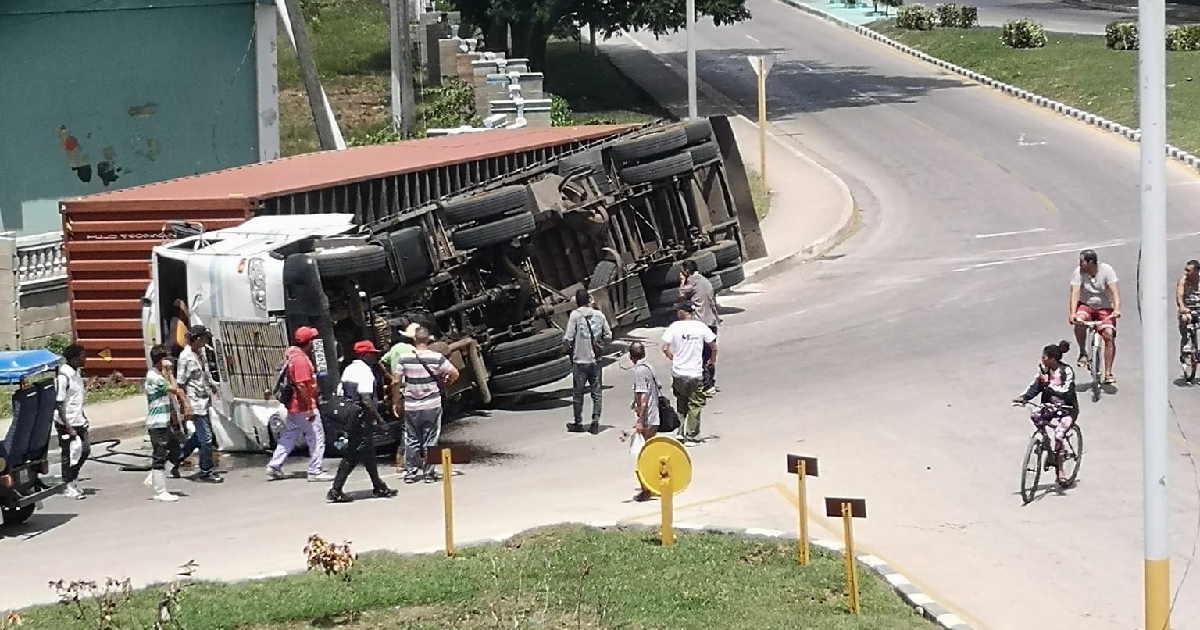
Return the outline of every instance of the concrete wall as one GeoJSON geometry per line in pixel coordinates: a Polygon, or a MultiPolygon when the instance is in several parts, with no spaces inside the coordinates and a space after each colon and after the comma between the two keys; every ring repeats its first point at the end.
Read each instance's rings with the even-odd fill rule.
{"type": "Polygon", "coordinates": [[[70,335],[71,331],[70,310],[65,280],[62,286],[31,292],[20,292],[18,298],[19,344],[26,348],[41,347],[54,335],[70,335]]]}
{"type": "MultiPolygon", "coordinates": [[[[260,160],[260,120],[274,126],[277,147],[277,117],[262,112],[273,112],[273,74],[268,99],[258,81],[261,65],[256,24],[256,0],[1,0],[0,13],[0,111],[6,121],[0,141],[0,229],[24,234],[61,230],[58,200],[251,163],[260,160]]],[[[265,34],[274,43],[274,19],[265,34]]]]}

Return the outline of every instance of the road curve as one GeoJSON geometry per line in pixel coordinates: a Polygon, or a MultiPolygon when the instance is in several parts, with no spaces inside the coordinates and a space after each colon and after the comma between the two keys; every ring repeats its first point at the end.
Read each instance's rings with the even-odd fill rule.
{"type": "MultiPolygon", "coordinates": [[[[1125,629],[1141,625],[1141,567],[1140,330],[1136,302],[1139,221],[1137,147],[1128,142],[977,86],[772,0],[750,0],[754,20],[729,28],[698,28],[700,79],[745,107],[753,103],[754,79],[744,56],[769,51],[778,55],[767,85],[773,132],[796,139],[848,182],[862,208],[868,227],[842,249],[839,256],[745,291],[729,303],[747,309],[736,325],[722,330],[722,374],[752,374],[745,382],[772,394],[741,401],[739,431],[723,438],[723,448],[749,453],[767,441],[824,458],[819,493],[867,496],[873,517],[861,525],[861,537],[916,575],[980,628],[1073,627],[1125,629]],[[1067,283],[1078,249],[1095,246],[1122,278],[1124,301],[1116,369],[1119,392],[1085,404],[1081,418],[1087,453],[1079,487],[1023,507],[1015,493],[1029,422],[1006,402],[1029,382],[1042,346],[1070,334],[1065,311],[1067,283]]],[[[1180,433],[1200,435],[1199,393],[1173,383],[1172,500],[1173,588],[1177,587],[1197,540],[1197,475],[1180,433]]],[[[1200,243],[1200,182],[1174,164],[1169,173],[1171,280],[1200,243]]],[[[659,40],[638,34],[636,40],[660,59],[682,66],[683,35],[659,40]]],[[[1200,619],[1200,580],[1184,582],[1174,618],[1200,619]]],[[[748,475],[766,474],[779,462],[749,456],[744,462],[748,475]]]]}

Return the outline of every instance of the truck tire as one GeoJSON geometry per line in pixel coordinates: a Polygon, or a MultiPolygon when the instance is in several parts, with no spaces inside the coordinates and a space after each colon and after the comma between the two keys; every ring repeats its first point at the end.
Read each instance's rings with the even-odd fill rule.
{"type": "MultiPolygon", "coordinates": [[[[673,285],[678,286],[679,276],[682,270],[683,261],[676,261],[672,263],[664,263],[651,267],[642,274],[643,283],[649,290],[673,285]]],[[[688,257],[696,261],[698,273],[708,276],[717,268],[716,259],[711,251],[701,250],[688,257]]]]}
{"type": "Polygon", "coordinates": [[[610,148],[610,155],[615,162],[622,163],[641,161],[679,151],[687,145],[687,134],[681,126],[673,126],[663,130],[654,132],[616,143],[610,148]]]}
{"type": "Polygon", "coordinates": [[[607,260],[602,260],[596,264],[589,279],[588,286],[588,290],[595,290],[606,286],[615,280],[617,276],[617,265],[613,261],[607,260]]]}
{"type": "Polygon", "coordinates": [[[311,254],[317,265],[318,271],[322,278],[336,278],[363,275],[377,272],[388,269],[386,251],[380,245],[358,245],[356,246],[342,247],[315,250],[311,254]]]}
{"type": "Polygon", "coordinates": [[[715,142],[705,142],[697,145],[692,146],[688,149],[694,164],[703,164],[717,159],[721,157],[720,149],[715,142]]]}
{"type": "Polygon", "coordinates": [[[563,356],[549,361],[506,373],[492,376],[490,383],[491,390],[496,393],[514,393],[538,387],[558,380],[570,374],[572,369],[572,359],[568,356],[563,356]]]}
{"type": "Polygon", "coordinates": [[[743,265],[739,265],[720,270],[718,273],[724,289],[729,289],[745,281],[745,271],[743,265]]]}
{"type": "Polygon", "coordinates": [[[722,291],[724,287],[722,279],[719,274],[714,274],[707,277],[711,285],[714,296],[721,291],[722,291]]]}
{"type": "Polygon", "coordinates": [[[35,510],[35,505],[31,504],[23,507],[6,507],[0,508],[0,521],[5,526],[16,526],[21,524],[28,520],[35,510]]]}
{"type": "Polygon", "coordinates": [[[686,136],[688,146],[700,145],[709,141],[713,135],[713,131],[710,120],[706,118],[695,119],[684,123],[684,129],[686,136]]]}
{"type": "Polygon", "coordinates": [[[662,288],[648,292],[648,299],[650,307],[654,310],[662,308],[673,308],[678,300],[679,296],[679,286],[662,288]]]}
{"type": "Polygon", "coordinates": [[[587,167],[594,173],[603,173],[604,169],[602,157],[598,150],[589,150],[570,155],[566,157],[562,158],[558,161],[557,172],[560,176],[566,176],[573,171],[582,167],[587,167]]]}
{"type": "Polygon", "coordinates": [[[626,167],[619,171],[619,178],[627,184],[637,184],[653,182],[691,173],[695,167],[690,153],[683,152],[645,163],[626,167]]]}
{"type": "Polygon", "coordinates": [[[526,207],[529,200],[528,190],[525,186],[511,185],[475,195],[453,199],[443,204],[443,215],[449,224],[456,225],[481,220],[526,207]]]}
{"type": "Polygon", "coordinates": [[[723,269],[731,265],[740,264],[741,256],[740,247],[736,240],[726,239],[717,242],[713,245],[700,251],[708,251],[713,253],[716,260],[717,269],[723,269]]]}
{"type": "Polygon", "coordinates": [[[530,336],[498,344],[492,349],[489,355],[492,363],[497,367],[502,367],[529,362],[534,359],[542,358],[559,351],[562,347],[563,331],[552,328],[536,332],[530,336]]]}
{"type": "Polygon", "coordinates": [[[459,229],[452,234],[452,241],[456,248],[466,250],[480,248],[507,242],[515,238],[532,233],[537,225],[533,214],[529,212],[522,212],[517,214],[477,226],[459,229]]]}

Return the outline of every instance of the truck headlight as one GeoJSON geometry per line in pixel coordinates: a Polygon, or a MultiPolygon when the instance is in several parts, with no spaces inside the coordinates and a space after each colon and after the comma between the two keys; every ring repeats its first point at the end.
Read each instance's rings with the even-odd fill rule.
{"type": "Polygon", "coordinates": [[[263,262],[261,258],[254,258],[249,261],[248,268],[248,277],[250,284],[250,291],[253,303],[259,310],[267,310],[266,299],[265,274],[263,267],[263,262]]]}

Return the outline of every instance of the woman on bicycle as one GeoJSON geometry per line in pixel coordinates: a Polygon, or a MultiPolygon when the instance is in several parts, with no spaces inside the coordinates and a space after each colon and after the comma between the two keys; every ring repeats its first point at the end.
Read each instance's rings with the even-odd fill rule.
{"type": "Polygon", "coordinates": [[[1063,482],[1060,450],[1063,438],[1078,417],[1079,408],[1075,385],[1075,378],[1073,368],[1062,361],[1063,357],[1070,349],[1070,342],[1064,341],[1044,347],[1039,368],[1039,372],[1024,394],[1013,400],[1014,404],[1026,404],[1040,393],[1042,406],[1030,413],[1030,419],[1036,425],[1041,425],[1057,419],[1057,425],[1054,429],[1054,443],[1056,479],[1059,484],[1063,482]]]}

